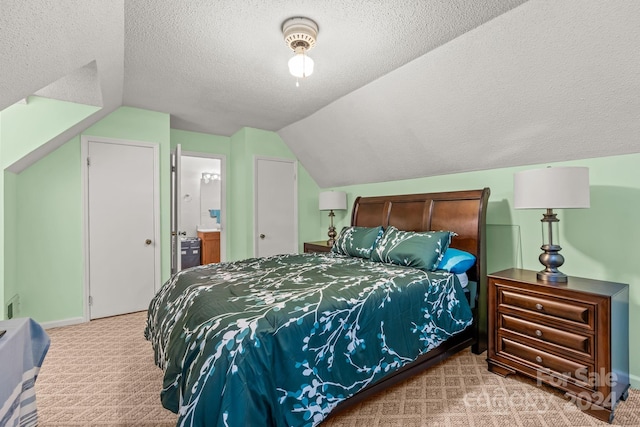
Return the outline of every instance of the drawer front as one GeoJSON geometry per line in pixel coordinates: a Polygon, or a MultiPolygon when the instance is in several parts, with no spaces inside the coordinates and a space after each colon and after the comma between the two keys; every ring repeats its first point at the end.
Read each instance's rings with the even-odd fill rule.
{"type": "Polygon", "coordinates": [[[561,299],[556,299],[549,295],[541,296],[530,295],[525,293],[521,293],[516,289],[498,286],[497,290],[498,294],[498,303],[500,307],[509,307],[522,310],[539,315],[550,316],[559,319],[569,321],[578,326],[594,330],[594,306],[590,304],[576,301],[566,302],[561,299]]]}
{"type": "Polygon", "coordinates": [[[589,335],[583,335],[565,331],[508,315],[499,313],[499,320],[498,325],[503,329],[524,335],[531,338],[547,342],[558,346],[572,353],[576,353],[584,357],[593,358],[593,338],[589,335]]]}
{"type": "Polygon", "coordinates": [[[504,356],[514,356],[533,365],[542,372],[556,376],[560,378],[567,378],[572,382],[583,387],[594,389],[593,378],[593,366],[562,358],[547,352],[541,351],[526,345],[501,336],[499,336],[499,353],[504,356]]]}

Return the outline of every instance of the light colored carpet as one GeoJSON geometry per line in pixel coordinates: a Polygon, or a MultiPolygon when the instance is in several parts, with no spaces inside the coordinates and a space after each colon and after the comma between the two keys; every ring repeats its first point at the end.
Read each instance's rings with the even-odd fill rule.
{"type": "MultiPolygon", "coordinates": [[[[176,415],[162,408],[159,397],[163,372],[154,365],[151,345],[143,337],[146,312],[132,314],[97,320],[81,325],[50,329],[51,345],[36,383],[37,400],[41,427],[56,426],[111,426],[170,427],[176,424],[176,415]]],[[[546,387],[536,387],[534,382],[516,377],[504,379],[486,370],[485,354],[475,355],[466,350],[458,355],[405,382],[327,420],[321,427],[365,427],[470,426],[520,427],[602,426],[607,424],[581,412],[558,392],[546,387]]],[[[614,425],[640,426],[640,391],[632,390],[628,400],[618,405],[614,425]]]]}
{"type": "Polygon", "coordinates": [[[146,318],[145,312],[96,320],[83,324],[46,330],[52,341],[36,382],[36,394],[40,427],[55,426],[71,427],[76,426],[157,426],[168,427],[176,425],[177,416],[161,406],[159,395],[162,384],[162,371],[154,364],[151,344],[145,340],[143,334],[146,318]]]}

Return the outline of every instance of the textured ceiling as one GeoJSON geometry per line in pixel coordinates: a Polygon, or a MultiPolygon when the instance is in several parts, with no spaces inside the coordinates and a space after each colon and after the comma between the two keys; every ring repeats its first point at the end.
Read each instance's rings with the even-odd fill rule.
{"type": "Polygon", "coordinates": [[[190,0],[0,0],[0,110],[35,92],[56,98],[103,105],[101,110],[59,136],[15,167],[18,171],[123,104],[171,114],[171,127],[228,136],[245,126],[277,131],[321,187],[390,180],[516,165],[540,163],[638,151],[637,136],[640,132],[640,2],[636,0],[417,0],[413,1],[335,0],[272,1],[190,0]],[[291,54],[282,38],[281,23],[292,16],[307,16],[319,24],[318,44],[310,53],[316,64],[315,73],[296,86],[285,65],[291,54]]]}
{"type": "Polygon", "coordinates": [[[122,92],[124,76],[124,0],[66,0],[62,1],[46,0],[0,0],[0,111],[24,98],[43,90],[49,94],[64,100],[95,103],[102,106],[100,110],[60,134],[10,167],[11,171],[18,172],[54,150],[117,108],[122,105],[122,92]],[[79,86],[71,85],[74,80],[79,86]]]}
{"type": "Polygon", "coordinates": [[[459,172],[640,152],[640,1],[600,1],[564,0],[560,1],[531,1],[463,35],[327,106],[309,117],[284,128],[279,133],[321,187],[394,180],[459,172]]]}
{"type": "Polygon", "coordinates": [[[171,113],[171,127],[229,136],[245,126],[274,131],[308,116],[335,100],[520,4],[525,0],[409,0],[383,1],[361,0],[246,1],[174,0],[133,0],[125,2],[125,79],[124,104],[171,113]],[[288,73],[287,62],[292,53],[284,41],[280,25],[292,16],[307,16],[319,25],[317,44],[308,54],[316,63],[315,73],[296,87],[294,78],[288,73]]]}
{"type": "Polygon", "coordinates": [[[73,71],[60,79],[35,92],[35,95],[42,97],[55,99],[99,107],[102,107],[102,102],[101,89],[99,83],[96,61],[93,61],[85,66],[73,71]]]}

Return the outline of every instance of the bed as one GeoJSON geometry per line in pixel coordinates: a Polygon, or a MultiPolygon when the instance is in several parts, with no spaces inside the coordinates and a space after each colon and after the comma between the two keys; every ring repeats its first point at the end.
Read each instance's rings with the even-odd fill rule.
{"type": "Polygon", "coordinates": [[[156,362],[165,372],[161,397],[163,406],[179,414],[178,425],[199,426],[263,425],[268,426],[316,426],[331,415],[439,362],[470,345],[474,353],[483,353],[487,345],[485,222],[489,188],[479,190],[357,198],[353,206],[350,231],[377,233],[375,250],[365,256],[341,253],[317,254],[290,254],[196,267],[182,271],[170,278],[150,303],[145,336],[152,343],[156,362]],[[457,275],[435,268],[413,268],[385,261],[382,250],[393,246],[391,238],[404,233],[428,237],[439,260],[450,247],[474,255],[476,261],[466,274],[475,292],[465,294],[457,275]]]}

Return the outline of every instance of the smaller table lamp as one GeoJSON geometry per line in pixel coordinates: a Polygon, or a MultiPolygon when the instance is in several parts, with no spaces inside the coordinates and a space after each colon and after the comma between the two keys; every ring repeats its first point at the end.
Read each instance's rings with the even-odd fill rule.
{"type": "Polygon", "coordinates": [[[547,268],[537,273],[537,278],[544,281],[555,282],[567,282],[567,276],[557,269],[564,263],[564,257],[558,252],[562,249],[558,241],[554,241],[554,229],[557,238],[559,221],[552,209],[557,208],[590,208],[590,200],[589,177],[587,167],[550,167],[546,168],[522,171],[514,174],[514,209],[546,209],[542,221],[542,231],[543,243],[541,248],[544,252],[539,257],[539,261],[547,268]]]}
{"type": "Polygon", "coordinates": [[[328,233],[329,238],[327,242],[328,246],[333,246],[337,234],[333,222],[334,210],[346,210],[347,208],[346,193],[341,191],[326,191],[319,194],[319,210],[324,211],[329,210],[330,225],[328,233]]]}

